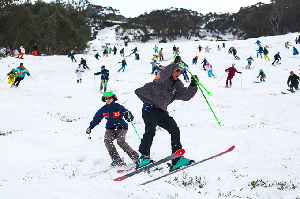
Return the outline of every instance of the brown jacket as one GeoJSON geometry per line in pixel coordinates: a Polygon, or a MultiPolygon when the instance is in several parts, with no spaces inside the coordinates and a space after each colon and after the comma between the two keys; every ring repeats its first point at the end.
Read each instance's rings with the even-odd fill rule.
{"type": "Polygon", "coordinates": [[[172,80],[172,74],[175,69],[179,68],[179,64],[171,63],[163,70],[159,73],[158,78],[149,83],[146,84],[142,87],[135,90],[135,94],[146,104],[152,105],[165,111],[167,111],[167,106],[175,100],[180,100],[187,101],[194,97],[197,91],[197,85],[190,84],[188,87],[184,87],[184,85],[180,79],[176,80],[172,80]]]}

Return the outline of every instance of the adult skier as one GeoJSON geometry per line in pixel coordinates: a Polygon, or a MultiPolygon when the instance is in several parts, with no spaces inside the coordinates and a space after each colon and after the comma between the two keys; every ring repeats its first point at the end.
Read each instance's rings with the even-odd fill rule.
{"type": "Polygon", "coordinates": [[[257,79],[259,77],[261,82],[264,81],[265,81],[266,77],[265,73],[264,73],[263,69],[260,69],[259,72],[259,76],[258,74],[257,79]]]}
{"type": "Polygon", "coordinates": [[[174,44],[173,49],[173,53],[174,55],[177,50],[177,48],[174,44]]]}
{"type": "Polygon", "coordinates": [[[125,67],[126,65],[127,67],[127,64],[125,60],[125,57],[121,62],[117,62],[122,64],[122,67],[117,71],[119,72],[123,69],[122,73],[123,71],[124,73],[125,67]]]}
{"type": "Polygon", "coordinates": [[[155,44],[155,47],[153,48],[155,51],[156,54],[158,52],[158,48],[155,44]]]}
{"type": "Polygon", "coordinates": [[[160,60],[163,60],[164,59],[162,51],[163,49],[162,47],[161,50],[159,52],[159,56],[158,56],[160,60]]]}
{"type": "Polygon", "coordinates": [[[39,55],[37,53],[38,48],[36,42],[33,47],[33,55],[35,56],[39,55]]]}
{"type": "Polygon", "coordinates": [[[198,56],[196,56],[196,57],[192,59],[192,65],[195,64],[196,65],[198,60],[198,56]]]}
{"type": "Polygon", "coordinates": [[[298,50],[294,47],[293,48],[293,55],[299,55],[299,54],[298,50]]]}
{"type": "Polygon", "coordinates": [[[232,53],[235,58],[235,59],[239,60],[240,59],[237,55],[237,52],[235,48],[233,46],[232,53]]]}
{"type": "Polygon", "coordinates": [[[6,56],[8,56],[8,54],[11,54],[11,50],[9,46],[7,46],[6,51],[6,56]]]}
{"type": "Polygon", "coordinates": [[[14,82],[11,86],[12,87],[18,87],[20,83],[20,81],[22,81],[25,77],[26,73],[29,77],[30,75],[30,74],[28,70],[23,66],[23,63],[20,63],[20,66],[15,69],[12,69],[10,73],[16,73],[17,75],[17,77],[14,82]]]}
{"type": "Polygon", "coordinates": [[[261,45],[261,41],[259,40],[257,40],[255,44],[257,44],[259,47],[261,45]]]}
{"type": "Polygon", "coordinates": [[[101,71],[93,74],[96,75],[101,75],[100,91],[102,92],[102,89],[104,89],[104,93],[105,93],[107,89],[107,85],[109,78],[109,70],[106,69],[104,65],[101,67],[101,71]]]}
{"type": "MultiPolygon", "coordinates": [[[[151,162],[150,155],[150,150],[156,130],[156,125],[168,131],[171,136],[171,141],[172,153],[173,153],[182,148],[180,140],[180,131],[174,119],[169,114],[167,110],[168,105],[172,103],[175,100],[180,100],[187,101],[194,97],[198,88],[196,84],[196,81],[193,77],[190,84],[187,88],[178,77],[183,73],[184,69],[180,67],[181,57],[177,56],[174,61],[174,62],[165,67],[158,75],[158,77],[151,82],[146,84],[142,87],[135,90],[135,93],[144,104],[142,110],[142,115],[145,125],[145,131],[139,147],[139,152],[141,153],[139,167],[145,166],[151,162]]],[[[172,169],[176,169],[189,164],[194,161],[182,157],[180,157],[172,160],[172,169]]],[[[196,75],[194,77],[198,79],[196,75]]]]}
{"type": "Polygon", "coordinates": [[[270,60],[268,56],[269,51],[268,51],[266,47],[265,46],[263,52],[265,60],[268,59],[269,62],[270,60]]]}
{"type": "Polygon", "coordinates": [[[106,54],[106,57],[108,57],[108,51],[106,47],[103,52],[103,58],[106,54]]]}
{"type": "Polygon", "coordinates": [[[200,44],[198,47],[199,53],[202,51],[202,48],[200,44]]]}
{"type": "Polygon", "coordinates": [[[127,56],[131,56],[133,54],[137,53],[138,51],[136,46],[135,48],[131,50],[133,52],[127,56]]]}
{"type": "Polygon", "coordinates": [[[77,83],[82,83],[82,75],[84,71],[84,70],[81,66],[81,64],[79,64],[77,68],[76,67],[75,72],[77,76],[77,83]]]}
{"type": "Polygon", "coordinates": [[[156,69],[156,67],[157,67],[159,63],[158,64],[157,59],[154,59],[152,63],[151,61],[150,63],[152,66],[152,70],[151,74],[153,74],[156,69]]]}
{"type": "Polygon", "coordinates": [[[208,45],[206,48],[205,46],[205,52],[208,53],[209,53],[211,48],[210,49],[208,45]]]}
{"type": "Polygon", "coordinates": [[[280,52],[279,52],[275,55],[274,56],[274,62],[271,64],[275,66],[275,61],[277,64],[279,61],[280,59],[281,61],[280,52]],[[276,62],[276,61],[277,61],[278,62],[276,62]]]}
{"type": "Polygon", "coordinates": [[[25,59],[23,57],[25,53],[25,49],[22,45],[19,50],[19,53],[17,57],[18,58],[25,59]]]}
{"type": "Polygon", "coordinates": [[[124,57],[124,49],[123,47],[120,51],[121,58],[122,57],[124,57]]]}
{"type": "Polygon", "coordinates": [[[104,142],[110,156],[112,160],[111,166],[123,166],[127,164],[122,160],[113,143],[114,140],[116,140],[119,146],[132,160],[137,165],[139,161],[139,154],[129,146],[129,145],[125,140],[128,128],[128,124],[125,121],[131,122],[134,118],[130,111],[128,111],[124,106],[115,102],[118,100],[116,96],[112,91],[108,91],[103,94],[102,99],[103,102],[107,103],[97,111],[94,117],[86,131],[87,134],[90,134],[92,129],[99,124],[104,117],[107,120],[106,125],[106,129],[104,138],[104,142]]]}
{"type": "Polygon", "coordinates": [[[84,70],[85,69],[89,69],[89,68],[86,63],[86,60],[82,58],[81,59],[81,63],[79,64],[82,64],[84,70]]]}
{"type": "Polygon", "coordinates": [[[232,85],[232,81],[231,80],[235,74],[235,73],[239,73],[242,74],[242,72],[238,72],[234,66],[235,66],[234,62],[231,67],[228,68],[224,71],[228,73],[228,76],[226,80],[226,86],[224,87],[228,87],[228,80],[230,83],[229,87],[233,86],[232,85]]]}
{"type": "Polygon", "coordinates": [[[101,57],[98,52],[95,54],[95,57],[98,61],[100,56],[101,59],[101,57]]]}
{"type": "Polygon", "coordinates": [[[245,67],[248,69],[250,69],[251,64],[252,66],[252,61],[254,61],[254,60],[251,56],[246,60],[248,61],[248,65],[245,67]]]}
{"type": "Polygon", "coordinates": [[[74,61],[77,62],[77,60],[75,58],[75,52],[73,50],[69,52],[71,53],[68,54],[68,57],[70,57],[72,62],[74,61]]]}
{"type": "Polygon", "coordinates": [[[114,50],[114,55],[116,55],[117,49],[114,45],[113,52],[114,50]]]}
{"type": "Polygon", "coordinates": [[[206,65],[207,61],[205,56],[203,60],[201,63],[202,65],[203,63],[203,69],[206,70],[206,65]]]}
{"type": "Polygon", "coordinates": [[[285,44],[285,48],[288,49],[289,49],[289,46],[292,46],[288,43],[290,42],[286,42],[285,44]]]}
{"type": "Polygon", "coordinates": [[[298,88],[299,80],[299,76],[298,76],[295,74],[294,73],[292,70],[290,73],[290,76],[288,77],[287,84],[290,89],[288,89],[289,91],[294,92],[296,92],[292,89],[295,88],[296,90],[300,89],[298,88]]]}
{"type": "Polygon", "coordinates": [[[257,53],[257,59],[258,57],[259,53],[262,59],[263,48],[260,46],[262,45],[260,45],[258,50],[255,51],[259,51],[257,53]]]}

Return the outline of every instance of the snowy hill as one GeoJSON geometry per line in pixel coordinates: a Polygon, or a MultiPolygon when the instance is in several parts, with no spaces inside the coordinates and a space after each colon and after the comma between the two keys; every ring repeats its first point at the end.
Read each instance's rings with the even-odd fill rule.
{"type": "MultiPolygon", "coordinates": [[[[118,64],[122,59],[118,53],[125,43],[121,41],[115,41],[114,28],[108,28],[100,31],[96,40],[91,42],[89,53],[75,56],[78,62],[73,64],[67,56],[39,56],[25,55],[24,61],[11,57],[0,60],[0,82],[12,68],[16,68],[22,62],[30,72],[32,79],[27,75],[18,88],[10,88],[6,78],[0,85],[0,133],[0,199],[37,199],[44,198],[48,199],[137,198],[227,198],[300,198],[299,145],[300,137],[298,128],[299,110],[299,92],[284,95],[280,94],[287,89],[286,83],[290,70],[299,73],[300,56],[292,56],[292,49],[285,49],[284,44],[287,40],[293,44],[298,32],[281,36],[261,37],[262,46],[268,46],[270,61],[256,57],[256,38],[245,40],[227,41],[225,50],[217,51],[217,45],[221,46],[222,42],[212,41],[189,41],[182,39],[170,43],[160,44],[156,40],[145,43],[130,43],[125,49],[125,55],[129,55],[134,47],[137,47],[141,60],[135,60],[133,55],[125,58],[128,65],[124,72],[116,72],[122,66],[118,64]],[[99,90],[100,76],[93,77],[93,73],[100,71],[103,64],[110,70],[109,90],[114,91],[118,98],[118,102],[131,111],[135,117],[134,124],[139,136],[143,135],[144,125],[141,115],[142,103],[134,93],[135,89],[152,80],[150,64],[155,44],[163,50],[166,61],[159,62],[163,65],[168,65],[173,59],[172,49],[173,45],[180,47],[181,57],[189,66],[190,71],[198,76],[200,81],[212,95],[205,95],[222,126],[219,126],[199,89],[194,98],[187,102],[175,101],[168,108],[170,115],[176,120],[181,132],[181,142],[186,151],[185,157],[200,160],[217,154],[235,145],[235,149],[230,153],[144,186],[137,185],[169,171],[166,164],[159,165],[161,169],[137,175],[120,182],[110,180],[119,176],[117,167],[105,172],[110,166],[111,160],[104,144],[105,120],[93,129],[90,141],[85,131],[97,110],[105,104],[101,100],[102,94],[99,90]],[[83,73],[83,83],[77,84],[74,72],[81,57],[86,59],[90,70],[83,73]],[[234,75],[232,88],[225,88],[226,73],[224,72],[234,62],[238,71],[243,73],[234,75]],[[102,55],[103,48],[107,43],[109,47],[117,46],[118,50],[117,54],[95,60],[94,55],[97,51],[102,55]],[[204,56],[212,66],[216,78],[209,78],[201,64],[204,56]],[[263,69],[267,77],[265,82],[256,84],[259,69],[263,69]],[[281,65],[272,66],[273,57],[277,52],[281,52],[281,65]],[[228,50],[231,45],[235,47],[241,60],[235,60],[228,50]],[[212,48],[211,53],[197,52],[198,45],[212,48]],[[255,59],[250,69],[246,69],[247,58],[251,55],[255,59]],[[198,65],[192,65],[192,60],[195,56],[199,56],[198,65]]],[[[158,128],[151,150],[151,159],[158,160],[171,153],[169,133],[158,128]]],[[[137,151],[140,141],[130,124],[126,140],[137,151]]],[[[128,156],[118,147],[118,151],[128,165],[132,163],[128,156]]]]}

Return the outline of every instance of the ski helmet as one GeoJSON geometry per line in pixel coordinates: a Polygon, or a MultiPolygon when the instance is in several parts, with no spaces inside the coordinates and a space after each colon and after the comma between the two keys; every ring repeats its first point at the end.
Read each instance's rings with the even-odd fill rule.
{"type": "Polygon", "coordinates": [[[235,64],[235,63],[233,63],[232,65],[234,68],[235,64]]]}
{"type": "Polygon", "coordinates": [[[181,61],[181,57],[180,56],[176,56],[174,61],[175,63],[179,63],[181,61]]]}
{"type": "Polygon", "coordinates": [[[104,65],[100,67],[102,68],[100,69],[105,69],[105,65],[104,65]]]}
{"type": "Polygon", "coordinates": [[[260,69],[259,71],[262,72],[264,70],[260,69]]]}

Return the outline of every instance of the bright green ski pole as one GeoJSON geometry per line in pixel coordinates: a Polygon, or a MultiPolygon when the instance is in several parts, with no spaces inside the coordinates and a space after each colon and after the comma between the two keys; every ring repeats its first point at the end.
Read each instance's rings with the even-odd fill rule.
{"type": "Polygon", "coordinates": [[[206,90],[208,95],[210,95],[210,91],[209,93],[204,87],[192,74],[184,65],[185,64],[181,64],[191,75],[197,82],[197,84],[199,88],[202,93],[202,94],[211,110],[219,125],[221,126],[221,121],[220,123],[209,103],[203,91],[199,85],[199,84],[206,90]]]}
{"type": "Polygon", "coordinates": [[[139,139],[141,140],[141,139],[132,121],[130,117],[128,115],[128,120],[129,118],[130,122],[132,125],[139,139]]]}
{"type": "Polygon", "coordinates": [[[188,71],[192,77],[196,80],[198,84],[197,84],[200,89],[200,85],[199,87],[200,84],[207,93],[209,96],[211,94],[198,80],[193,76],[195,75],[191,75],[193,74],[187,69],[183,63],[180,64],[187,70],[185,71],[188,71]]]}

